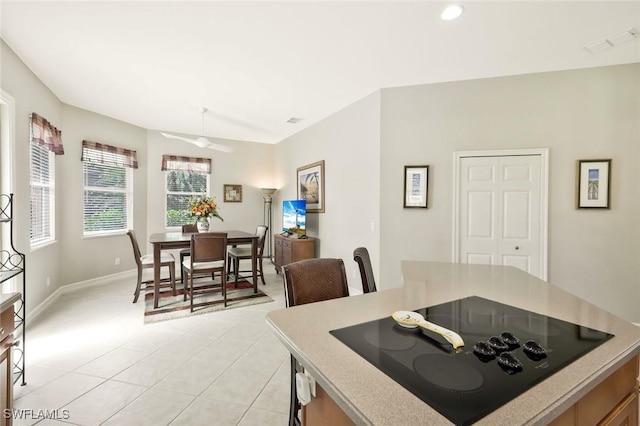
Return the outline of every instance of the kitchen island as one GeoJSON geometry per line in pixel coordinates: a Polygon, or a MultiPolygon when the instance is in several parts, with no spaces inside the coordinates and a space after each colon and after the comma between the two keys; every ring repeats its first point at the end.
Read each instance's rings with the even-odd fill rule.
{"type": "Polygon", "coordinates": [[[640,350],[640,328],[537,278],[511,267],[407,261],[402,264],[403,286],[394,289],[273,311],[267,315],[267,322],[283,343],[317,382],[320,394],[328,396],[331,402],[319,411],[307,410],[309,423],[324,420],[312,417],[328,411],[335,402],[335,408],[356,424],[387,425],[451,424],[446,418],[333,336],[330,331],[386,317],[397,310],[416,310],[471,296],[477,296],[511,306],[605,332],[615,336],[479,420],[477,425],[514,424],[548,424],[556,420],[565,424],[579,424],[584,415],[595,416],[589,409],[596,409],[599,419],[588,419],[596,422],[605,416],[628,415],[632,423],[637,423],[637,357],[640,350]],[[622,397],[616,397],[597,408],[591,401],[602,401],[600,391],[607,395],[622,391],[622,397]]]}

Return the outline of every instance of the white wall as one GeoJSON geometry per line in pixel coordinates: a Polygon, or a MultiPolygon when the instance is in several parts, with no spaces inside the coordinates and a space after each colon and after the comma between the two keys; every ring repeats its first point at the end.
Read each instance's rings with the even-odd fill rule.
{"type": "MultiPolygon", "coordinates": [[[[49,89],[31,72],[5,43],[0,40],[0,87],[15,99],[15,145],[14,160],[17,165],[14,176],[13,188],[15,196],[14,201],[14,239],[16,248],[26,254],[27,278],[27,306],[39,303],[59,285],[62,268],[60,264],[60,239],[64,236],[57,232],[57,242],[34,251],[30,250],[29,220],[29,116],[33,111],[45,117],[54,125],[58,127],[62,126],[62,117],[61,104],[49,89]],[[47,277],[51,279],[50,287],[45,286],[47,277]]],[[[60,169],[60,156],[56,156],[55,162],[58,170],[60,169]]],[[[61,222],[61,215],[59,213],[55,220],[58,227],[61,222]]]]}
{"type": "Polygon", "coordinates": [[[400,263],[403,259],[452,261],[453,151],[550,147],[549,254],[549,281],[554,284],[628,320],[639,322],[640,258],[640,168],[636,165],[640,159],[640,64],[628,65],[388,89],[382,90],[381,199],[390,201],[381,204],[381,281],[384,287],[400,284],[400,263]],[[611,210],[576,209],[576,181],[577,159],[612,158],[611,210]],[[403,166],[410,164],[430,164],[429,206],[427,210],[402,208],[403,166]]]}
{"type": "Polygon", "coordinates": [[[224,220],[219,229],[237,229],[252,231],[263,222],[263,200],[260,188],[273,186],[275,146],[241,141],[215,140],[235,148],[231,155],[164,138],[156,131],[149,130],[62,103],[26,66],[3,41],[0,45],[0,66],[1,88],[15,100],[16,114],[15,130],[16,150],[14,154],[16,182],[14,182],[15,202],[15,233],[16,247],[27,254],[27,312],[31,311],[62,286],[116,273],[135,269],[131,245],[125,233],[108,237],[86,238],[82,237],[83,183],[82,163],[80,159],[82,140],[86,139],[136,150],[138,155],[139,168],[133,171],[134,191],[134,225],[142,250],[152,251],[147,243],[150,233],[164,231],[164,176],[160,169],[162,154],[168,154],[209,157],[213,159],[212,192],[218,201],[224,220]],[[29,136],[28,115],[32,112],[38,112],[61,130],[66,155],[56,157],[56,243],[31,252],[29,245],[29,136]],[[223,184],[243,184],[243,203],[224,203],[222,191],[223,184]],[[116,267],[114,259],[120,257],[121,264],[116,267]],[[51,284],[46,286],[48,276],[51,284]]]}
{"type": "Polygon", "coordinates": [[[87,238],[83,237],[84,178],[81,157],[83,140],[89,140],[137,151],[139,168],[133,170],[133,188],[134,192],[133,225],[141,246],[146,239],[147,207],[147,157],[146,130],[136,126],[82,109],[62,104],[63,121],[62,125],[65,154],[58,162],[59,167],[56,176],[59,191],[58,210],[60,217],[60,236],[61,264],[65,266],[61,271],[60,284],[66,284],[80,282],[86,280],[136,268],[129,239],[125,234],[87,238]],[[121,262],[120,266],[115,266],[115,258],[120,258],[121,262]]]}
{"type": "Polygon", "coordinates": [[[343,258],[353,292],[360,290],[360,281],[351,251],[359,245],[369,249],[380,290],[400,284],[400,261],[404,259],[452,260],[452,152],[465,150],[550,147],[549,281],[628,320],[640,321],[639,301],[640,273],[640,176],[637,165],[640,155],[640,64],[386,89],[372,94],[275,146],[222,140],[237,150],[230,155],[183,145],[174,150],[178,141],[169,141],[155,132],[62,104],[4,43],[0,44],[1,88],[15,99],[16,109],[16,206],[16,246],[27,254],[28,311],[48,297],[58,286],[132,268],[131,249],[125,236],[87,240],[80,239],[81,213],[79,143],[85,138],[137,149],[141,168],[135,172],[135,225],[143,242],[150,233],[164,230],[162,215],[164,207],[160,162],[161,154],[210,155],[213,159],[212,187],[226,221],[220,227],[250,230],[263,221],[263,206],[259,187],[279,187],[274,203],[274,233],[281,229],[281,201],[296,197],[296,167],[325,159],[326,213],[308,214],[309,235],[319,237],[318,256],[343,258]],[[58,180],[71,190],[60,188],[56,222],[58,242],[34,252],[29,250],[28,113],[37,112],[62,129],[67,155],[56,158],[58,180]],[[612,210],[575,210],[575,176],[577,159],[612,158],[612,210]],[[403,165],[430,164],[429,209],[402,209],[403,165]],[[222,184],[243,184],[243,203],[222,203],[222,184]],[[124,262],[119,268],[112,264],[117,253],[124,262]],[[51,287],[46,286],[46,277],[51,277],[51,287]]]}
{"type": "MultiPolygon", "coordinates": [[[[212,142],[232,147],[234,151],[231,154],[195,146],[185,142],[166,138],[157,131],[149,130],[147,134],[148,158],[148,191],[146,195],[148,207],[148,220],[146,230],[149,234],[166,230],[164,218],[164,175],[161,169],[162,155],[181,155],[208,158],[212,158],[211,193],[216,199],[219,212],[225,221],[214,220],[212,229],[221,231],[235,229],[251,232],[255,232],[256,226],[263,223],[264,204],[260,187],[271,187],[273,178],[275,145],[222,139],[209,138],[212,142]],[[242,184],[243,202],[224,202],[223,184],[242,184]]],[[[148,252],[151,253],[151,246],[148,244],[148,252]]]]}
{"type": "Polygon", "coordinates": [[[362,291],[359,273],[352,255],[354,249],[359,246],[368,247],[376,277],[379,265],[379,207],[381,203],[379,174],[380,160],[380,93],[376,92],[286,140],[276,145],[276,187],[280,188],[274,202],[274,228],[282,230],[282,200],[296,199],[296,169],[301,166],[321,160],[325,160],[325,213],[307,213],[307,235],[319,237],[316,256],[342,258],[345,264],[352,293],[362,291]]]}

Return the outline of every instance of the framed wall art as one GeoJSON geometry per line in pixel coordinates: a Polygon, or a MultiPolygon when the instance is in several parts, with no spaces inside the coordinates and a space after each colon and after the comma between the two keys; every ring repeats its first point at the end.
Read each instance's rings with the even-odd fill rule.
{"type": "Polygon", "coordinates": [[[230,184],[224,184],[223,192],[224,194],[224,202],[242,202],[242,185],[230,184]]]}
{"type": "Polygon", "coordinates": [[[599,208],[610,209],[611,170],[611,159],[602,159],[598,160],[578,160],[578,208],[599,208]]]}
{"type": "Polygon", "coordinates": [[[324,185],[325,179],[324,164],[324,160],[323,160],[297,168],[297,198],[301,200],[306,200],[307,204],[306,211],[309,213],[325,213],[325,198],[324,185]]]}
{"type": "Polygon", "coordinates": [[[428,190],[428,174],[429,166],[425,165],[420,166],[404,166],[404,208],[427,208],[428,190]]]}

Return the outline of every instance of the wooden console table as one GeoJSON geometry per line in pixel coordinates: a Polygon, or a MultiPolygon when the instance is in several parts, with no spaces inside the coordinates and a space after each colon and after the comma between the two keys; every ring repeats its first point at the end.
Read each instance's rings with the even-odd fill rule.
{"type": "Polygon", "coordinates": [[[317,240],[316,238],[310,237],[298,239],[299,238],[291,238],[280,235],[274,235],[275,243],[275,254],[274,263],[276,272],[279,274],[283,265],[315,257],[315,244],[317,240]]]}

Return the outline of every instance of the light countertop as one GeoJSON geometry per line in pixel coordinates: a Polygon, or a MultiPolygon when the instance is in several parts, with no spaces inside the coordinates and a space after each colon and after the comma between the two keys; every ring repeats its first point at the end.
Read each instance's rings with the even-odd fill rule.
{"type": "Polygon", "coordinates": [[[448,420],[331,335],[329,331],[385,317],[397,310],[414,310],[474,295],[613,334],[613,338],[480,420],[475,424],[545,424],[567,409],[614,371],[640,352],[640,328],[560,289],[512,267],[405,261],[402,265],[404,287],[273,311],[267,315],[267,323],[288,349],[350,418],[357,424],[388,425],[411,424],[451,424],[448,420]]]}

